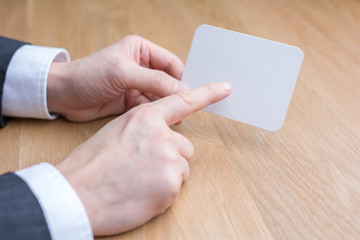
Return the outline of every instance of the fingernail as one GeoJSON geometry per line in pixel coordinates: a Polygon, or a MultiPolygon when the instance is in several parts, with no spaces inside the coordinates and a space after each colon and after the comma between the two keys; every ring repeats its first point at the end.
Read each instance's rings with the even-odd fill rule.
{"type": "Polygon", "coordinates": [[[223,82],[222,84],[223,88],[226,92],[230,92],[232,90],[232,86],[227,82],[223,82]]]}
{"type": "Polygon", "coordinates": [[[180,82],[176,82],[174,88],[173,92],[175,93],[181,91],[186,90],[191,88],[188,86],[188,85],[184,83],[179,81],[180,82]]]}

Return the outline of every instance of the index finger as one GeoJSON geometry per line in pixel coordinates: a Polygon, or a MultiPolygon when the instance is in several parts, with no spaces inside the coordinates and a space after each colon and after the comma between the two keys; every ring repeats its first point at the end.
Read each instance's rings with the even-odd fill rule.
{"type": "Polygon", "coordinates": [[[147,42],[143,46],[143,52],[148,54],[143,54],[142,59],[148,66],[154,69],[161,70],[167,73],[171,76],[179,80],[181,79],[182,74],[184,70],[184,65],[180,59],[180,58],[171,52],[155,44],[148,40],[143,40],[147,42]]]}
{"type": "Polygon", "coordinates": [[[161,114],[168,125],[171,125],[183,119],[192,113],[197,111],[209,105],[217,102],[221,100],[230,95],[232,89],[230,84],[225,82],[220,83],[213,83],[205,85],[195,89],[187,90],[183,91],[161,99],[155,102],[151,103],[156,110],[161,114]]]}

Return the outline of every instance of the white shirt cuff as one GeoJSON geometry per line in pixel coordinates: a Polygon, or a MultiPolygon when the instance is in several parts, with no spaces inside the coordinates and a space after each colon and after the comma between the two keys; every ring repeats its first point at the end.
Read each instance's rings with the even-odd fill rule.
{"type": "Polygon", "coordinates": [[[17,50],[13,56],[7,69],[3,92],[2,107],[4,116],[33,118],[52,119],[56,118],[56,116],[50,114],[47,107],[47,100],[46,96],[47,78],[51,63],[54,61],[61,62],[68,62],[70,59],[68,52],[64,49],[44,47],[29,45],[24,45],[17,50]]]}
{"type": "Polygon", "coordinates": [[[93,239],[93,235],[90,222],[85,209],[80,199],[70,184],[60,172],[53,166],[47,163],[41,163],[39,164],[16,172],[16,174],[26,182],[36,197],[43,211],[52,239],[83,240],[93,239]]]}

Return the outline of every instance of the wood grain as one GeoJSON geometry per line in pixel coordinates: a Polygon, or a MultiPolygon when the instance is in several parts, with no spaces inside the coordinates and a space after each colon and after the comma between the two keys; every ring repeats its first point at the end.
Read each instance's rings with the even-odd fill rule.
{"type": "MultiPolygon", "coordinates": [[[[11,0],[0,0],[0,34],[40,45],[63,47],[68,49],[73,59],[85,56],[130,34],[138,34],[174,52],[185,62],[194,32],[198,25],[205,23],[298,46],[304,51],[305,58],[283,129],[274,133],[268,132],[201,111],[187,118],[182,126],[172,128],[188,137],[194,143],[196,154],[190,163],[191,176],[183,186],[181,194],[176,204],[166,212],[133,231],[103,239],[358,239],[360,235],[360,46],[360,1],[354,0],[212,0],[206,1],[178,0],[87,1],[11,0]]],[[[0,132],[1,172],[12,171],[45,161],[55,164],[60,161],[74,148],[93,134],[112,118],[108,118],[82,124],[74,124],[60,118],[54,121],[16,119],[0,132]]]]}

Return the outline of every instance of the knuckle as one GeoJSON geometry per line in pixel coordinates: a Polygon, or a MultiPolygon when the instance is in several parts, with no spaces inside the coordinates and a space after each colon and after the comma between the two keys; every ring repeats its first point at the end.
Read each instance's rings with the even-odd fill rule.
{"type": "Polygon", "coordinates": [[[144,104],[132,109],[132,110],[130,115],[132,119],[135,119],[139,121],[147,121],[153,117],[155,113],[154,109],[148,104],[144,104]]]}
{"type": "Polygon", "coordinates": [[[165,85],[166,77],[167,77],[165,72],[156,70],[154,74],[154,77],[150,83],[151,86],[150,87],[155,90],[158,91],[162,91],[166,90],[166,83],[165,85]]]}
{"type": "Polygon", "coordinates": [[[132,34],[134,35],[129,35],[123,38],[124,41],[131,41],[129,42],[133,41],[137,41],[142,39],[143,38],[138,35],[132,34]]]}
{"type": "Polygon", "coordinates": [[[174,58],[170,60],[167,64],[164,71],[166,72],[170,72],[171,68],[176,65],[176,64],[178,60],[177,58],[174,58]]]}
{"type": "Polygon", "coordinates": [[[181,182],[178,176],[174,172],[170,171],[169,171],[165,174],[164,179],[164,189],[166,192],[168,197],[173,199],[174,197],[175,199],[180,190],[181,184],[181,182]]]}
{"type": "Polygon", "coordinates": [[[190,91],[182,91],[177,93],[176,93],[178,97],[179,97],[182,102],[188,105],[193,105],[195,101],[195,97],[193,93],[190,91]]]}
{"type": "Polygon", "coordinates": [[[179,144],[180,150],[182,153],[182,155],[185,159],[190,160],[193,156],[195,151],[193,143],[187,138],[184,136],[180,134],[178,135],[179,139],[178,141],[182,144],[179,144]]]}
{"type": "Polygon", "coordinates": [[[213,85],[207,85],[206,84],[205,89],[208,93],[209,96],[216,96],[217,94],[217,90],[215,86],[213,85]]]}
{"type": "MultiPolygon", "coordinates": [[[[179,156],[177,152],[173,151],[171,151],[164,149],[164,157],[167,162],[173,162],[178,160],[179,158],[179,156]]],[[[165,141],[168,143],[172,144],[173,145],[174,145],[174,141],[173,138],[171,138],[167,136],[164,140],[165,141]]],[[[168,145],[169,145],[169,144],[165,144],[168,145]]]]}
{"type": "Polygon", "coordinates": [[[188,143],[189,147],[189,157],[192,158],[194,156],[195,150],[194,146],[189,140],[189,145],[188,143]]]}
{"type": "Polygon", "coordinates": [[[174,172],[172,168],[167,167],[162,169],[162,173],[157,176],[156,185],[156,189],[155,189],[158,201],[156,201],[156,205],[157,212],[162,212],[164,211],[174,203],[180,191],[181,185],[182,180],[179,179],[179,176],[177,176],[176,172],[174,172]]]}
{"type": "Polygon", "coordinates": [[[184,166],[185,164],[185,168],[184,171],[182,175],[183,181],[186,181],[188,178],[190,174],[190,169],[189,165],[187,161],[185,161],[184,166]]]}

